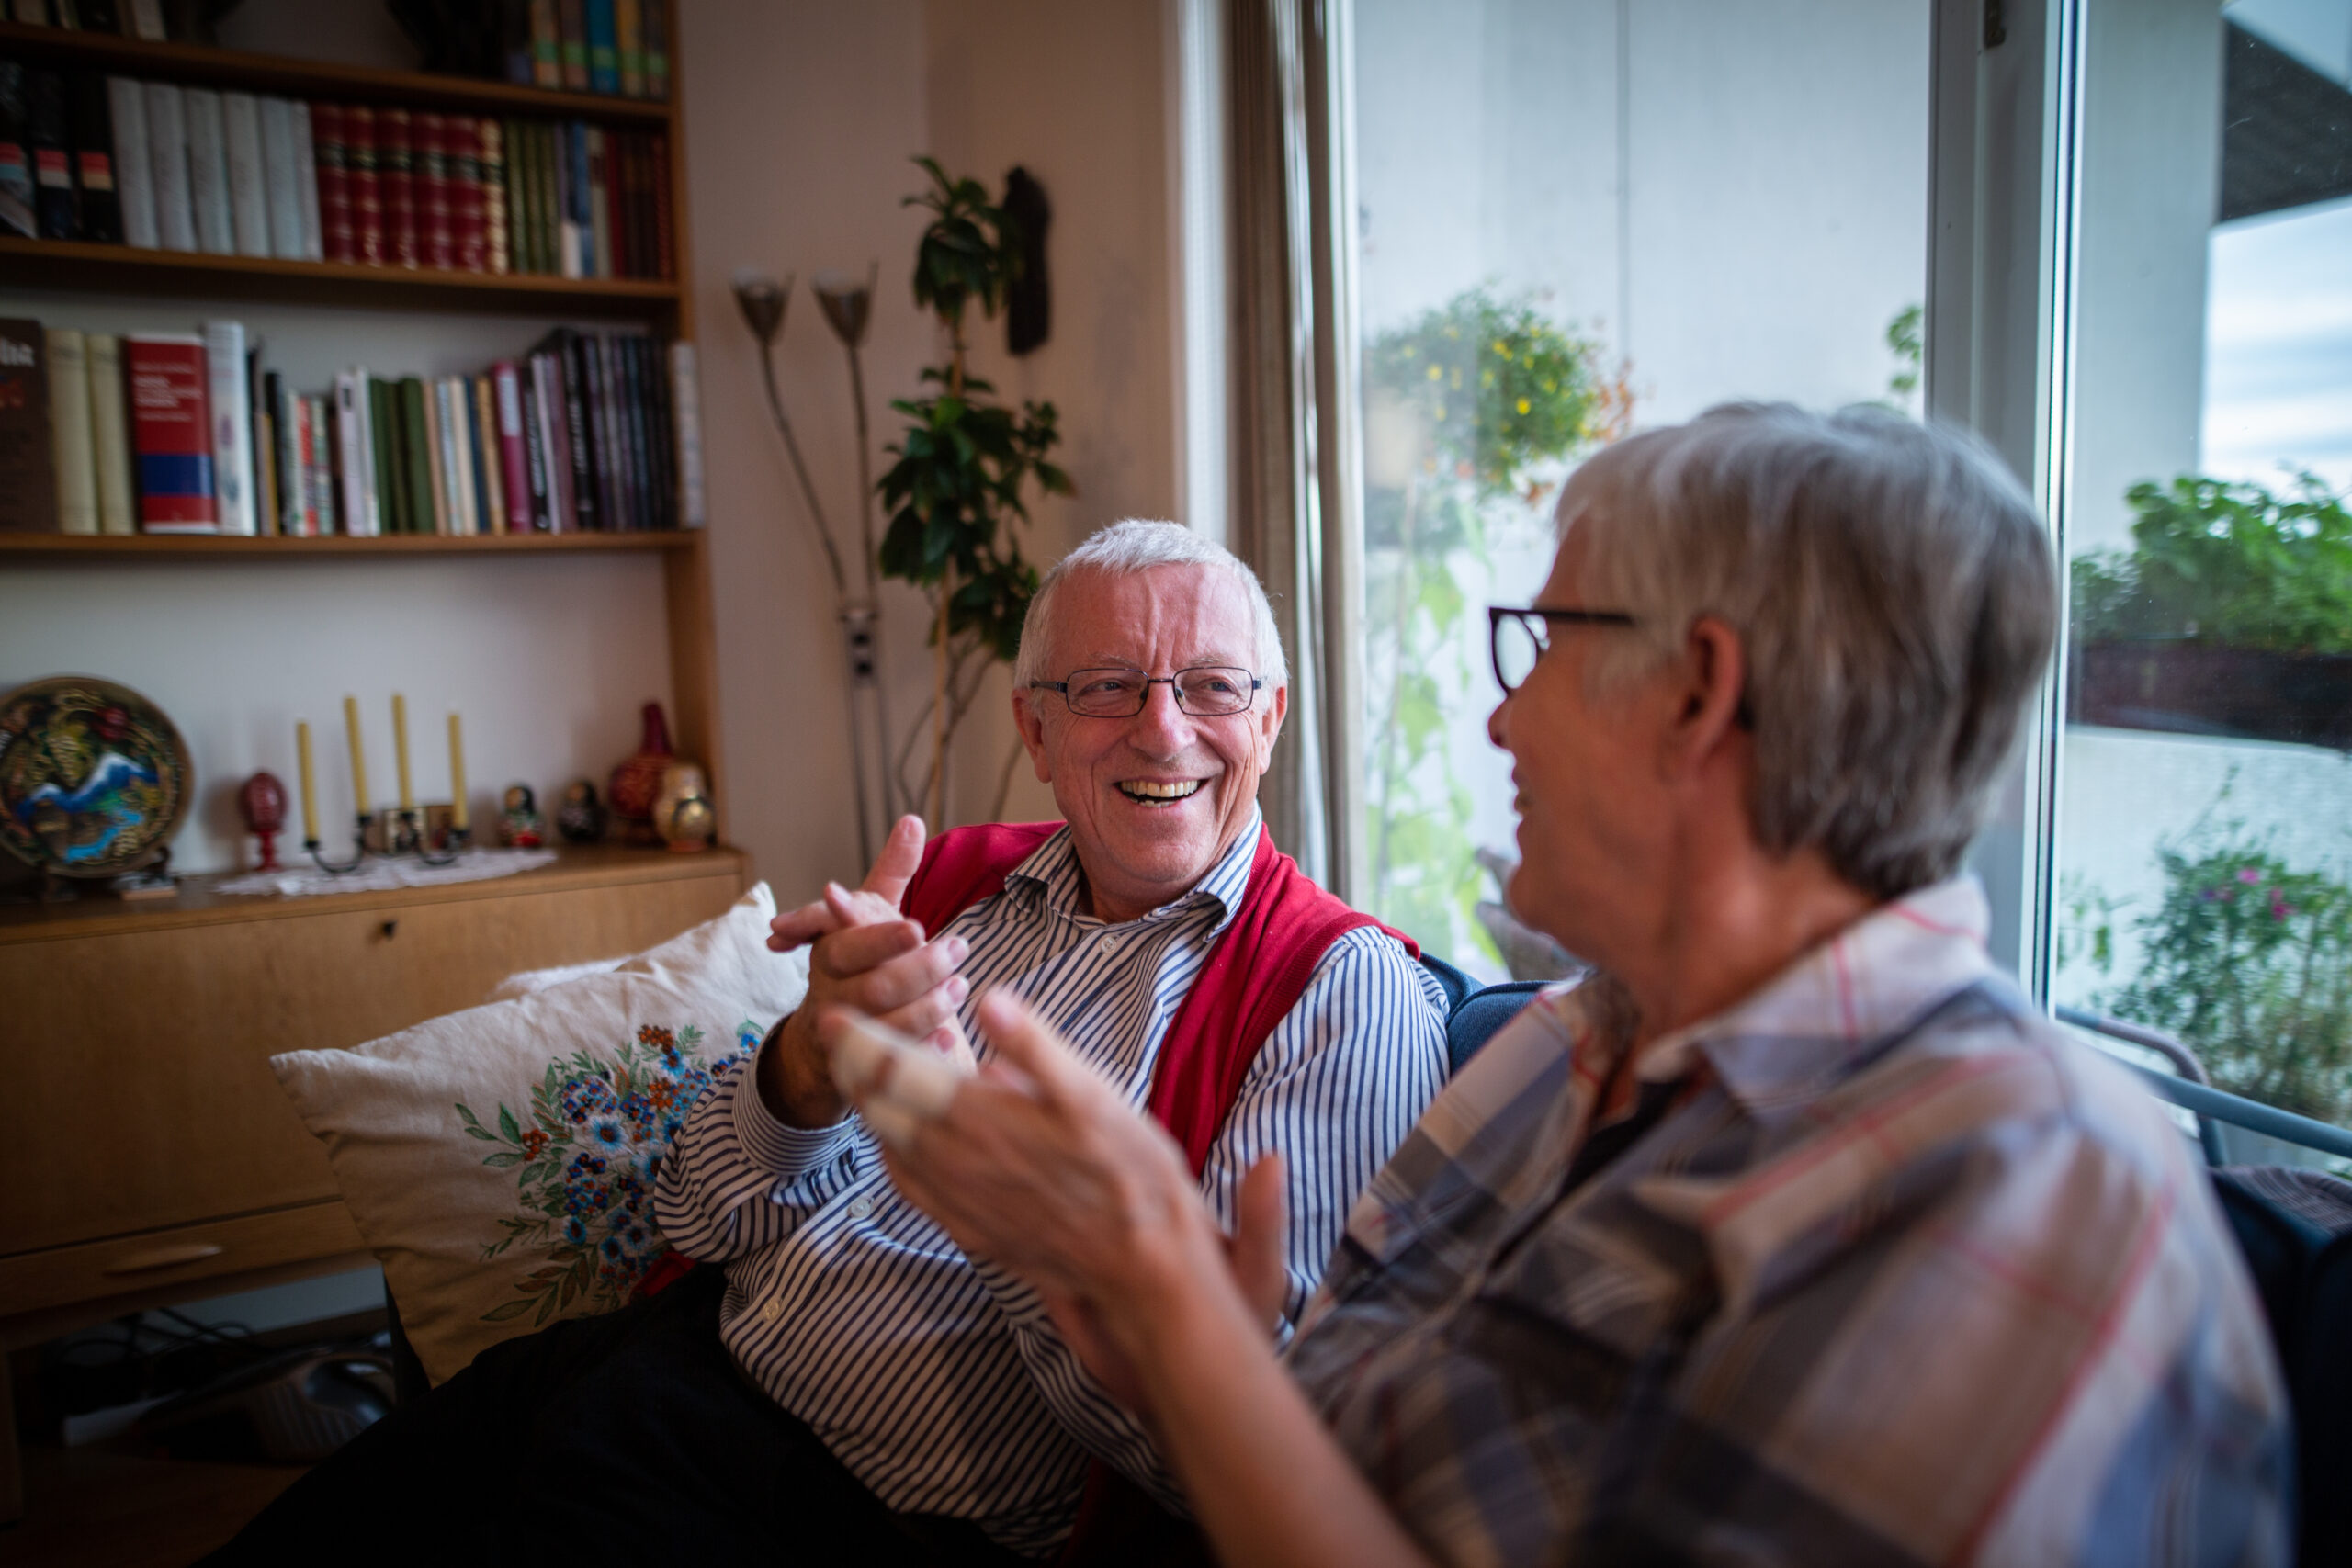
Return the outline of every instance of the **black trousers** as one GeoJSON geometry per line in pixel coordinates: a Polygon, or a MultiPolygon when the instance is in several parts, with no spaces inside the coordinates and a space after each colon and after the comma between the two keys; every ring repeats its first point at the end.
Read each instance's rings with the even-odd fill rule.
{"type": "Polygon", "coordinates": [[[834,1564],[982,1564],[1003,1568],[1027,1561],[998,1548],[969,1522],[897,1514],[882,1506],[810,1431],[741,1375],[719,1339],[722,1270],[698,1269],[659,1295],[605,1316],[567,1321],[493,1348],[431,1394],[399,1408],[308,1473],[206,1563],[269,1564],[303,1561],[408,1561],[442,1568],[450,1563],[537,1561],[552,1551],[593,1562],[770,1562],[813,1568],[834,1564]]]}

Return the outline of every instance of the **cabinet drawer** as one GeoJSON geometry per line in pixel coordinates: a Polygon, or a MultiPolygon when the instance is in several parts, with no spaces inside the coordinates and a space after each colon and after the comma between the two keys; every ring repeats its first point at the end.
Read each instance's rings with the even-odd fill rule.
{"type": "Polygon", "coordinates": [[[0,1257],[337,1197],[322,1146],[305,1132],[266,1062],[287,1049],[348,1046],[478,1002],[499,979],[519,969],[618,956],[655,943],[725,909],[738,891],[735,865],[714,861],[708,875],[328,912],[0,945],[0,1054],[22,1122],[0,1144],[0,1257]]]}
{"type": "Polygon", "coordinates": [[[94,1301],[366,1250],[346,1207],[336,1200],[261,1214],[0,1258],[0,1316],[40,1311],[76,1302],[94,1301]]]}

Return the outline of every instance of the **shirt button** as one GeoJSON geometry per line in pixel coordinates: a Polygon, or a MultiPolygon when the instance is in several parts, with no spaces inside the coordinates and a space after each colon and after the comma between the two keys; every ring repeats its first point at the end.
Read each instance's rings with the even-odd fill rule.
{"type": "Polygon", "coordinates": [[[780,1297],[772,1296],[764,1302],[760,1310],[760,1315],[763,1323],[772,1325],[783,1314],[784,1307],[780,1297]]]}
{"type": "Polygon", "coordinates": [[[1115,953],[1121,944],[1121,939],[1115,935],[1105,935],[1102,944],[1103,951],[1107,953],[1115,953]]]}
{"type": "Polygon", "coordinates": [[[847,1207],[847,1212],[853,1219],[863,1221],[869,1217],[873,1210],[873,1204],[868,1198],[861,1196],[853,1200],[847,1207]]]}

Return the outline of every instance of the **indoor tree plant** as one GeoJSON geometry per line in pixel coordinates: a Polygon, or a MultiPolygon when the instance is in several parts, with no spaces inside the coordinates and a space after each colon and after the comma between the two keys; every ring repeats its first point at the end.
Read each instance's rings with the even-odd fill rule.
{"type": "Polygon", "coordinates": [[[927,711],[932,761],[921,786],[909,786],[905,772],[926,725],[921,718],[911,728],[890,770],[908,802],[928,799],[933,822],[944,823],[947,749],[992,662],[1012,660],[1039,575],[1023,556],[1015,523],[1028,522],[1023,490],[1069,495],[1071,481],[1046,456],[1059,440],[1053,404],[1023,401],[1018,412],[993,400],[994,387],[968,371],[967,316],[972,307],[993,318],[1023,269],[1020,227],[976,179],[951,179],[933,159],[917,158],[933,188],[906,201],[933,214],[919,243],[912,285],[917,304],[933,313],[946,332],[949,360],[922,372],[929,395],[892,401],[909,423],[878,488],[889,516],[877,553],[882,572],[922,587],[930,601],[934,680],[927,711]]]}

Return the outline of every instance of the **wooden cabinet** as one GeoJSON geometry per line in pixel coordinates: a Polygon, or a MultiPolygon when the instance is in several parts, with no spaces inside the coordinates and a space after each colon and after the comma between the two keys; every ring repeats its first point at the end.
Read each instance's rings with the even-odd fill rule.
{"type": "MultiPolygon", "coordinates": [[[[480,1001],[501,978],[523,969],[627,956],[722,912],[746,886],[748,860],[731,849],[693,854],[602,847],[562,851],[557,864],[508,878],[396,892],[290,897],[222,897],[213,878],[187,878],[176,898],[129,904],[99,896],[63,905],[0,905],[0,1059],[9,1080],[0,1163],[0,1347],[29,1343],[128,1309],[363,1263],[357,1233],[339,1199],[322,1146],[306,1132],[267,1064],[286,1049],[350,1046],[480,1001]]],[[[0,1518],[7,1517],[11,1473],[0,1473],[0,1518]]]]}

